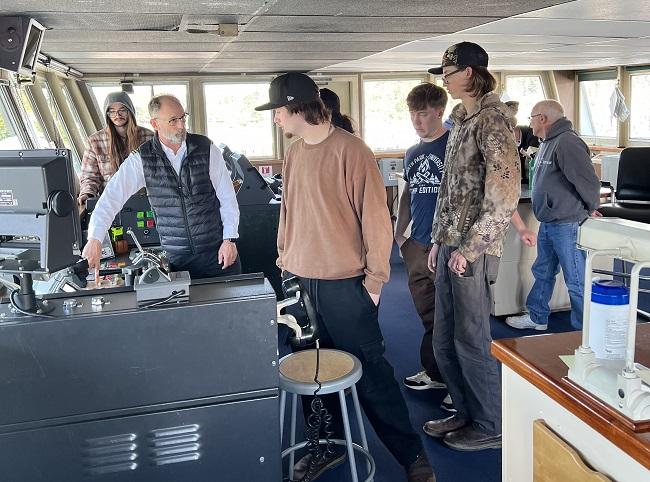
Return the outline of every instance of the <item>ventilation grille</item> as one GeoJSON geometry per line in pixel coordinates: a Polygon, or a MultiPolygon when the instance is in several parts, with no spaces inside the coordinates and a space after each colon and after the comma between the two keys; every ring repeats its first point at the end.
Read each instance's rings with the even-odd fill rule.
{"type": "Polygon", "coordinates": [[[201,446],[200,440],[199,425],[193,423],[192,425],[180,426],[154,430],[150,432],[148,437],[149,441],[151,463],[156,466],[199,460],[201,456],[200,450],[201,446]]]}
{"type": "Polygon", "coordinates": [[[115,435],[85,440],[82,452],[82,456],[84,467],[84,473],[87,475],[97,475],[125,471],[132,471],[136,469],[138,465],[136,460],[138,456],[136,452],[137,448],[136,438],[136,434],[132,433],[115,435]]]}

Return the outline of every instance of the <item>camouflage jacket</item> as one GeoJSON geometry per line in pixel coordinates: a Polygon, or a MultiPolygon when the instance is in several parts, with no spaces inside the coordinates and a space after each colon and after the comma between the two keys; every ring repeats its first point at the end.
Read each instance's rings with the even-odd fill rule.
{"type": "Polygon", "coordinates": [[[461,253],[469,262],[474,262],[482,253],[501,257],[505,233],[520,196],[520,162],[512,131],[508,122],[509,111],[495,93],[488,93],[479,99],[476,112],[468,116],[464,104],[458,104],[450,116],[454,124],[446,148],[445,166],[432,228],[432,242],[458,247],[461,253]]]}

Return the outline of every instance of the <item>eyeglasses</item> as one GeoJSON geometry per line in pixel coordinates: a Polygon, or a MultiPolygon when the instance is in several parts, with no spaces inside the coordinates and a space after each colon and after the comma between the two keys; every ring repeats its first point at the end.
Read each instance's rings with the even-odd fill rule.
{"type": "Polygon", "coordinates": [[[458,68],[457,70],[450,72],[441,76],[443,83],[447,83],[448,82],[448,78],[457,73],[465,70],[467,68],[458,68]]]}
{"type": "Polygon", "coordinates": [[[535,114],[528,117],[529,122],[530,121],[534,118],[540,116],[544,115],[540,113],[541,114],[535,114]]]}
{"type": "MultiPolygon", "coordinates": [[[[190,114],[186,112],[181,116],[172,118],[167,121],[169,125],[173,126],[177,124],[178,122],[185,123],[190,114]]],[[[154,119],[158,119],[160,118],[156,118],[154,119]]]]}
{"type": "Polygon", "coordinates": [[[118,115],[121,117],[126,117],[129,110],[125,109],[121,109],[117,110],[110,109],[107,111],[107,115],[112,118],[112,117],[116,117],[118,115]]]}

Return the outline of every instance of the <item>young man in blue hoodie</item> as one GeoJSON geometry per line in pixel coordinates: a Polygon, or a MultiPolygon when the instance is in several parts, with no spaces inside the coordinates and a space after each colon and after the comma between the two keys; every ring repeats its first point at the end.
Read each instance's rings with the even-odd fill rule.
{"type": "Polygon", "coordinates": [[[596,210],[599,204],[600,183],[591,161],[589,148],[573,129],[572,123],[565,117],[562,105],[555,100],[546,100],[534,105],[529,121],[534,135],[543,140],[536,157],[532,191],[532,204],[534,215],[540,222],[537,244],[537,257],[532,267],[535,281],[526,303],[529,313],[507,318],[506,323],[514,328],[546,330],[550,313],[549,302],[553,292],[556,276],[561,266],[569,293],[571,306],[571,324],[576,329],[582,329],[585,252],[576,247],[578,226],[591,215],[599,215],[596,210]]]}

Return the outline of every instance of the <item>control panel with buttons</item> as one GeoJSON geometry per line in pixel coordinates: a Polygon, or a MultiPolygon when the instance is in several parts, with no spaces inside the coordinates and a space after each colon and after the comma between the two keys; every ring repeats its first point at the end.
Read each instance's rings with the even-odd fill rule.
{"type": "MultiPolygon", "coordinates": [[[[160,245],[159,235],[157,230],[155,216],[146,194],[134,194],[126,203],[114,221],[114,226],[122,226],[124,233],[129,227],[134,232],[139,243],[144,246],[160,245]]],[[[93,197],[87,201],[87,210],[90,215],[97,201],[93,197]]],[[[130,248],[136,246],[130,237],[125,236],[130,248]]]]}

